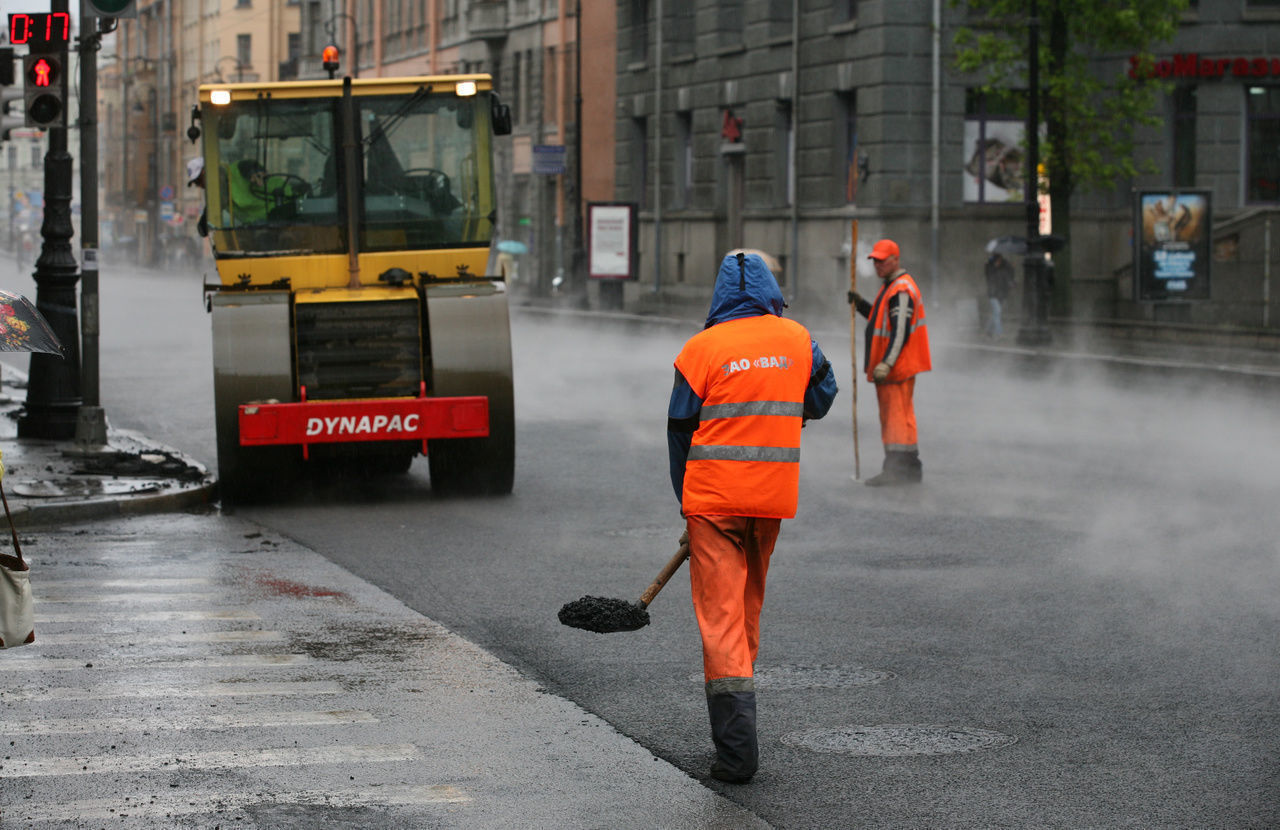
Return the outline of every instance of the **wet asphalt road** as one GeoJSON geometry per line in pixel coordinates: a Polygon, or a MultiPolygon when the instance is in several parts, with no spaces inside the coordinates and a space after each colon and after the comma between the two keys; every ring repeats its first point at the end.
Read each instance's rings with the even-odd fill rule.
{"type": "MultiPolygon", "coordinates": [[[[785,524],[770,577],[759,665],[762,771],[748,788],[707,783],[777,827],[1022,827],[1262,828],[1280,825],[1280,710],[1277,705],[1280,540],[1280,447],[1274,428],[1275,394],[1206,376],[1043,364],[935,344],[936,371],[920,379],[917,396],[926,484],[912,490],[876,491],[854,483],[848,334],[819,333],[844,390],[831,416],[805,430],[800,516],[785,524]]],[[[688,582],[677,576],[652,605],[653,624],[638,633],[599,635],[563,628],[554,617],[561,604],[584,594],[636,598],[675,549],[681,526],[667,478],[663,429],[671,360],[691,328],[603,323],[519,313],[515,319],[518,433],[516,493],[501,499],[434,500],[422,460],[407,477],[356,493],[319,486],[284,504],[244,510],[238,515],[314,549],[603,718],[660,756],[702,779],[710,752],[688,582]]],[[[212,463],[207,321],[198,305],[198,285],[144,275],[117,282],[110,297],[104,272],[103,402],[112,423],[151,435],[212,463]],[[151,402],[165,397],[167,417],[151,402]]],[[[858,412],[863,477],[880,461],[873,394],[861,385],[858,412]]]]}

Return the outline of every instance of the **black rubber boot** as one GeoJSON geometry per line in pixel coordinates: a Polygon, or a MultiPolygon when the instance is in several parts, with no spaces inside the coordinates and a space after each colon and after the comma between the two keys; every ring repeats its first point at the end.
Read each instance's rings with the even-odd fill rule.
{"type": "Polygon", "coordinates": [[[749,782],[758,768],[758,747],[756,727],[756,702],[754,690],[708,694],[707,699],[716,757],[710,768],[710,775],[715,779],[729,783],[744,784],[749,782]]]}
{"type": "Polygon", "coordinates": [[[907,451],[887,450],[881,473],[867,480],[864,484],[874,487],[918,483],[922,481],[922,472],[923,466],[919,459],[918,451],[907,451]]]}

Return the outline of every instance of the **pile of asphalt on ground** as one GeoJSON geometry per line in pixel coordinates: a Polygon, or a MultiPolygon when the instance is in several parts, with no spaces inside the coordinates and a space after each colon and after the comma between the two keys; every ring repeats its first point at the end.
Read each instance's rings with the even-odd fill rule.
{"type": "Polygon", "coordinates": [[[162,451],[131,452],[112,451],[78,458],[76,473],[83,474],[176,479],[186,481],[200,480],[204,474],[200,469],[189,464],[181,458],[171,453],[162,451]]]}
{"type": "Polygon", "coordinates": [[[592,596],[588,595],[564,605],[558,612],[558,619],[564,625],[598,633],[607,633],[636,630],[649,624],[650,618],[648,612],[638,604],[620,599],[592,596]]]}

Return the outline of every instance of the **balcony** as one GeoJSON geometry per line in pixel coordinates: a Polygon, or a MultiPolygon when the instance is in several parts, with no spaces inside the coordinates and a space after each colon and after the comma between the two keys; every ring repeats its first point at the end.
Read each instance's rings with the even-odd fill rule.
{"type": "Polygon", "coordinates": [[[506,0],[477,0],[469,5],[467,13],[467,24],[470,37],[494,43],[504,41],[507,36],[508,13],[506,0]]]}

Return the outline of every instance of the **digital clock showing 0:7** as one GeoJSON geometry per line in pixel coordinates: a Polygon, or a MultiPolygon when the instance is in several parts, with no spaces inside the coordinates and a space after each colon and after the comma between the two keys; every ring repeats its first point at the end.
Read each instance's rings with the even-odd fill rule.
{"type": "Polygon", "coordinates": [[[33,13],[9,13],[9,41],[13,46],[27,45],[34,51],[59,51],[67,49],[70,41],[71,19],[68,12],[37,12],[33,13]]]}

